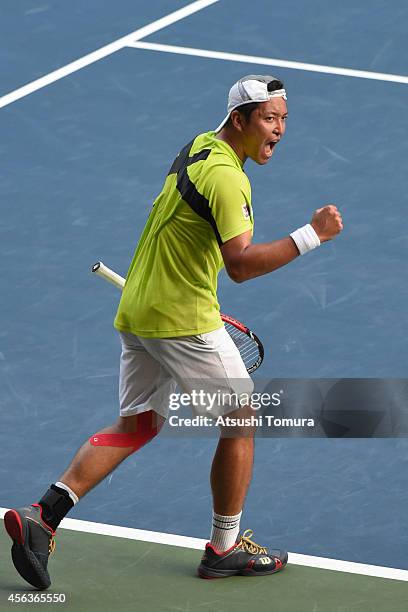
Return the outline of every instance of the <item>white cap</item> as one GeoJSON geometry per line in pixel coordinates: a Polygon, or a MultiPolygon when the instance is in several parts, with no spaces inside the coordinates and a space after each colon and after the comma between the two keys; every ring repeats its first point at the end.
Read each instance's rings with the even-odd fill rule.
{"type": "Polygon", "coordinates": [[[286,92],[284,88],[269,91],[268,87],[273,82],[281,81],[275,77],[267,75],[249,75],[242,78],[231,87],[228,98],[227,114],[221,124],[214,131],[218,132],[222,129],[228,120],[232,111],[243,105],[255,102],[264,102],[274,97],[281,97],[285,100],[287,99],[286,92]]]}

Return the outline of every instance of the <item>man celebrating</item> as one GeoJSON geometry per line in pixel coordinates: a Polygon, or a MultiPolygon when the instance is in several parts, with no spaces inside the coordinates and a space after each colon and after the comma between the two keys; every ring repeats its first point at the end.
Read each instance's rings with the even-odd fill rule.
{"type": "MultiPolygon", "coordinates": [[[[162,190],[155,201],[130,266],[115,321],[122,343],[119,390],[120,416],[115,424],[94,435],[80,448],[66,472],[45,493],[37,504],[8,511],[5,516],[5,528],[13,540],[12,557],[16,569],[29,583],[42,590],[50,585],[47,565],[58,525],[75,503],[113,470],[118,464],[153,438],[159,431],[167,416],[169,395],[178,383],[186,392],[191,391],[191,381],[204,379],[232,393],[252,384],[238,350],[223,326],[216,294],[218,273],[224,265],[232,280],[240,282],[272,272],[336,236],[343,229],[341,216],[335,205],[328,205],[315,211],[311,222],[279,240],[263,244],[252,244],[253,222],[250,183],[242,168],[248,157],[262,166],[269,161],[284,134],[287,115],[286,92],[281,81],[271,76],[250,75],[240,79],[229,91],[227,116],[216,130],[199,135],[183,148],[171,166],[162,190]]],[[[287,564],[287,553],[282,550],[272,550],[252,542],[250,529],[239,536],[242,510],[252,471],[254,442],[253,435],[232,435],[222,429],[211,471],[213,506],[212,534],[198,569],[202,578],[218,578],[236,575],[258,576],[276,573],[287,564]]],[[[218,405],[218,413],[241,417],[251,412],[250,406],[235,407],[218,405]]]]}

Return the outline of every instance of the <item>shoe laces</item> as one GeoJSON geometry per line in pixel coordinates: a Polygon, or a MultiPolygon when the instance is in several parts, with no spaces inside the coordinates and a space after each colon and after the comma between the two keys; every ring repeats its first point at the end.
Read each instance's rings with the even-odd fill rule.
{"type": "Polygon", "coordinates": [[[267,548],[261,546],[254,542],[250,539],[253,535],[253,531],[250,529],[246,529],[243,533],[237,546],[237,547],[241,548],[246,552],[250,554],[268,554],[267,548]]]}
{"type": "Polygon", "coordinates": [[[52,554],[54,552],[56,545],[56,543],[54,537],[51,537],[49,544],[49,554],[52,554]]]}

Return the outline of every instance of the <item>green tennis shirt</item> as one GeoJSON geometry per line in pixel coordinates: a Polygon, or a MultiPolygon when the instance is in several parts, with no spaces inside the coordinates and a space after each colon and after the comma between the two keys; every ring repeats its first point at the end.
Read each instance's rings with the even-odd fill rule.
{"type": "Polygon", "coordinates": [[[136,249],[129,269],[114,324],[116,329],[144,337],[170,337],[199,334],[215,330],[222,325],[217,297],[217,277],[224,264],[219,247],[229,240],[249,230],[253,231],[253,220],[250,183],[243,170],[241,160],[228,144],[216,138],[216,133],[212,131],[199,135],[181,150],[170,169],[161,192],[155,201],[136,249]]]}

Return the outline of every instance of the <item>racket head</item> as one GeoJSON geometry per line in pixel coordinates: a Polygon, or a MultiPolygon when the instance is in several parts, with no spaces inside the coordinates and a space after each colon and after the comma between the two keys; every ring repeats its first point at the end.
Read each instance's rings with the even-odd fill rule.
{"type": "Polygon", "coordinates": [[[221,314],[221,318],[227,331],[231,337],[238,349],[242,358],[248,373],[252,373],[262,364],[264,357],[264,348],[262,343],[257,335],[241,322],[228,315],[221,314]]]}

